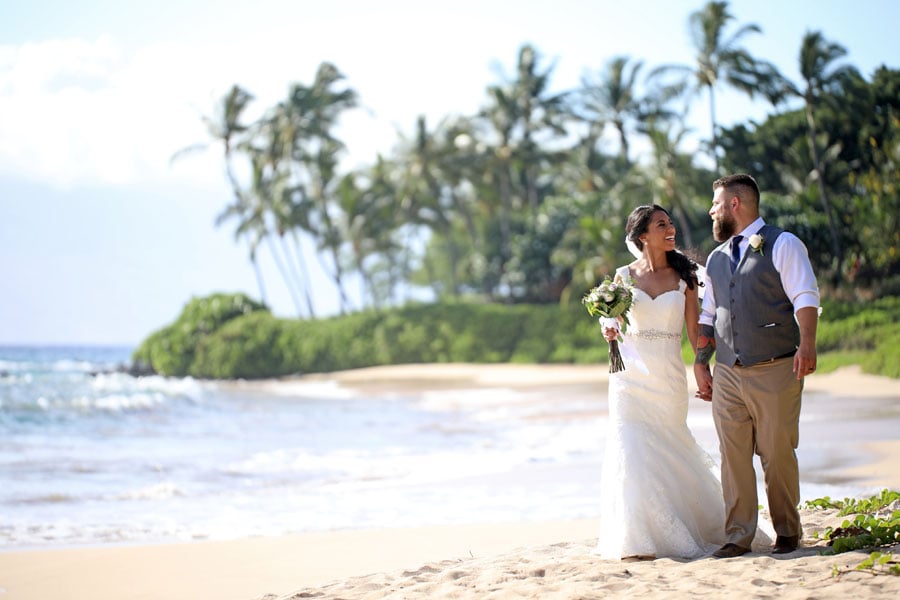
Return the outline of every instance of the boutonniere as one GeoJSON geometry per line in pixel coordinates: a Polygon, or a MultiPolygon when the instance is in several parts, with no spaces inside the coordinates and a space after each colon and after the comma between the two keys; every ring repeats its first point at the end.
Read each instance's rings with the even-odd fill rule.
{"type": "Polygon", "coordinates": [[[764,256],[763,247],[765,240],[764,236],[757,234],[752,234],[749,239],[749,244],[753,252],[759,253],[760,255],[764,256]]]}

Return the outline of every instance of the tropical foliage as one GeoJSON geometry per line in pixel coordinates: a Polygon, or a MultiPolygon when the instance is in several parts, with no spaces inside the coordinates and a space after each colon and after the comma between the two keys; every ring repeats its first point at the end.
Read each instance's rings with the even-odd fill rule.
{"type": "MultiPolygon", "coordinates": [[[[410,288],[425,288],[436,301],[576,305],[585,291],[629,257],[622,242],[624,216],[636,205],[656,202],[672,210],[681,244],[701,261],[713,247],[708,214],[711,181],[724,172],[751,172],[764,188],[763,211],[766,220],[795,232],[805,241],[826,297],[869,299],[900,292],[900,197],[897,189],[900,154],[900,71],[883,66],[867,78],[845,61],[846,49],[815,30],[798,41],[797,62],[802,81],[792,82],[743,45],[748,35],[765,36],[756,24],[741,24],[725,2],[709,2],[687,17],[697,55],[696,65],[662,65],[647,71],[642,60],[618,55],[604,64],[577,89],[556,91],[552,81],[554,69],[531,44],[520,47],[513,71],[486,87],[482,108],[471,115],[450,115],[435,122],[411,117],[412,134],[401,134],[393,151],[356,170],[342,170],[341,159],[346,148],[338,134],[341,118],[362,102],[334,64],[322,63],[310,84],[291,84],[286,97],[250,122],[243,117],[254,96],[237,84],[223,97],[214,117],[206,119],[212,143],[221,144],[231,197],[224,200],[219,224],[230,224],[255,266],[263,255],[276,264],[299,317],[316,318],[310,276],[311,261],[319,261],[337,294],[341,314],[402,305],[410,288]],[[726,84],[777,106],[766,120],[721,127],[715,121],[715,93],[726,84]],[[709,156],[686,150],[686,111],[705,93],[710,103],[709,156]],[[349,280],[362,283],[359,295],[348,292],[349,280]]],[[[274,283],[260,281],[261,300],[274,283]]]]}

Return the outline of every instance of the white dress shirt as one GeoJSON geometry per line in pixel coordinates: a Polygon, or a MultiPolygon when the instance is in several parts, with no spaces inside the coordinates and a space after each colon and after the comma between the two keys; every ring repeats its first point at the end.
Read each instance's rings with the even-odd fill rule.
{"type": "MultiPolygon", "coordinates": [[[[819,292],[816,279],[811,266],[805,244],[793,234],[785,231],[775,240],[772,250],[772,259],[775,269],[779,273],[782,285],[786,295],[793,305],[794,313],[805,307],[819,308],[819,292]]],[[[714,292],[711,280],[708,274],[704,274],[705,288],[701,304],[700,324],[713,325],[716,306],[714,292]]],[[[764,220],[760,217],[739,233],[743,238],[739,243],[741,259],[748,248],[750,236],[758,232],[765,224],[764,220]]],[[[726,244],[719,251],[724,252],[730,256],[730,244],[726,244]]]]}

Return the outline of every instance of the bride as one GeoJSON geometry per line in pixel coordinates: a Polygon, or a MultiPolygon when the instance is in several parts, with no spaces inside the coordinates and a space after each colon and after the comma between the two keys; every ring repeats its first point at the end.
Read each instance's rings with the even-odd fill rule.
{"type": "MultiPolygon", "coordinates": [[[[633,305],[628,314],[630,322],[621,347],[626,369],[609,375],[609,425],[602,473],[600,534],[595,553],[609,559],[650,559],[658,557],[695,558],[709,554],[724,543],[724,506],[721,484],[714,473],[717,467],[707,453],[699,447],[686,424],[688,401],[686,370],[681,351],[682,332],[685,327],[692,347],[696,349],[699,311],[697,265],[674,247],[676,230],[667,211],[658,205],[636,207],[627,220],[626,233],[630,248],[640,258],[616,271],[616,276],[633,284],[633,305]]],[[[616,327],[604,327],[604,338],[612,341],[619,333],[616,327]]]]}

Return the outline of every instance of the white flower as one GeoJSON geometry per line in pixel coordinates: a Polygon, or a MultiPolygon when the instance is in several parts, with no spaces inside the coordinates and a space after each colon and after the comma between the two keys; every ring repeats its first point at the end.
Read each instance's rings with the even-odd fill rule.
{"type": "Polygon", "coordinates": [[[615,295],[611,293],[606,293],[602,294],[602,299],[606,302],[611,302],[615,299],[615,295]]]}
{"type": "Polygon", "coordinates": [[[764,236],[758,234],[754,234],[749,237],[749,244],[753,251],[758,253],[764,256],[763,250],[763,246],[765,242],[764,236]]]}

